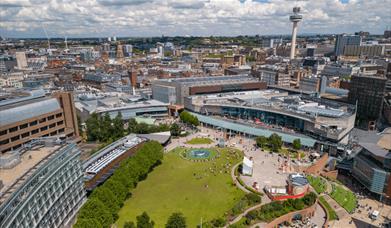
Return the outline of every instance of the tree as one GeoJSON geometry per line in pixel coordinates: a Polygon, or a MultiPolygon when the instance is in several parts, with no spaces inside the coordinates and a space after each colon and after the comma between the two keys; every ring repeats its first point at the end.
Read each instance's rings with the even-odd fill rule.
{"type": "Polygon", "coordinates": [[[193,115],[186,111],[184,111],[180,113],[180,118],[182,122],[195,126],[195,127],[199,125],[199,121],[197,117],[193,115]]]}
{"type": "Polygon", "coordinates": [[[131,222],[127,221],[126,223],[125,221],[123,228],[136,228],[136,227],[133,222],[131,222]]]}
{"type": "Polygon", "coordinates": [[[264,136],[260,136],[256,138],[256,142],[257,146],[261,148],[265,148],[265,147],[268,143],[268,139],[264,136]]]}
{"type": "Polygon", "coordinates": [[[119,111],[117,115],[114,119],[111,128],[112,130],[111,135],[116,139],[120,138],[124,136],[124,129],[122,117],[122,113],[120,112],[119,111]]]}
{"type": "Polygon", "coordinates": [[[101,136],[101,141],[107,141],[111,138],[112,128],[112,121],[108,112],[106,112],[103,117],[102,116],[100,123],[101,121],[101,130],[100,128],[101,136]]]}
{"type": "Polygon", "coordinates": [[[277,135],[279,134],[274,133],[269,136],[269,142],[272,148],[272,151],[277,152],[278,152],[280,148],[281,149],[283,143],[282,140],[281,136],[277,135]]]}
{"type": "Polygon", "coordinates": [[[137,223],[137,228],[153,228],[154,226],[154,221],[152,221],[146,212],[143,212],[142,214],[136,217],[137,223]]]}
{"type": "Polygon", "coordinates": [[[103,228],[103,227],[96,219],[86,218],[79,218],[76,223],[73,227],[76,228],[103,228]]]}
{"type": "Polygon", "coordinates": [[[293,142],[293,147],[296,151],[300,149],[301,147],[301,143],[300,139],[294,139],[293,142]]]}
{"type": "Polygon", "coordinates": [[[179,125],[175,123],[173,124],[172,124],[170,128],[170,132],[172,136],[179,136],[181,132],[181,129],[179,125]]]}
{"type": "Polygon", "coordinates": [[[103,227],[109,227],[114,221],[112,215],[112,214],[103,202],[96,198],[91,198],[86,202],[80,210],[79,212],[78,219],[94,219],[100,223],[103,227]]]}
{"type": "Polygon", "coordinates": [[[90,141],[95,141],[100,139],[100,123],[99,119],[98,114],[94,112],[94,113],[90,114],[92,115],[87,119],[86,123],[87,131],[87,140],[90,141]]]}
{"type": "Polygon", "coordinates": [[[129,119],[128,126],[128,133],[135,133],[136,127],[138,123],[137,122],[134,118],[130,118],[132,119],[129,119]]]}
{"type": "Polygon", "coordinates": [[[173,213],[168,219],[168,220],[165,226],[167,228],[186,228],[186,220],[182,213],[173,213]]]}

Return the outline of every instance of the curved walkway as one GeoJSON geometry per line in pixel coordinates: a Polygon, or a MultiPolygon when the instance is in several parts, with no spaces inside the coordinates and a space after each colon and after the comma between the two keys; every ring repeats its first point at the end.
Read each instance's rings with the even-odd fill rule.
{"type": "Polygon", "coordinates": [[[250,193],[250,191],[240,184],[235,175],[235,171],[237,168],[242,162],[237,163],[236,166],[235,164],[231,170],[231,177],[236,186],[240,189],[247,193],[250,193]]]}

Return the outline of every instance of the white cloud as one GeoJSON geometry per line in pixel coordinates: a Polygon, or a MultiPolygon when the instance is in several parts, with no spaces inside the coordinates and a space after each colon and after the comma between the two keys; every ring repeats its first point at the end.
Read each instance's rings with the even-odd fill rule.
{"type": "Polygon", "coordinates": [[[362,30],[374,33],[382,33],[386,26],[391,24],[391,0],[351,0],[343,3],[339,0],[293,1],[283,0],[256,1],[252,0],[241,1],[237,0],[49,0],[0,0],[0,33],[6,36],[43,37],[42,23],[46,26],[50,36],[113,36],[143,36],[178,35],[218,35],[289,34],[291,25],[288,18],[293,6],[298,3],[301,7],[304,18],[299,27],[299,33],[332,33],[353,32],[362,30]]]}

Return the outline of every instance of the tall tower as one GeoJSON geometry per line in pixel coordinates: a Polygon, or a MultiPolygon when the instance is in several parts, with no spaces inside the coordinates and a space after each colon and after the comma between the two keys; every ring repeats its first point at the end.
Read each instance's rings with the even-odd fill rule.
{"type": "Polygon", "coordinates": [[[301,21],[303,17],[300,13],[300,7],[294,7],[293,10],[293,15],[290,16],[290,21],[293,22],[292,33],[291,50],[290,54],[290,58],[291,60],[295,58],[296,37],[297,36],[298,22],[300,22],[301,21]]]}

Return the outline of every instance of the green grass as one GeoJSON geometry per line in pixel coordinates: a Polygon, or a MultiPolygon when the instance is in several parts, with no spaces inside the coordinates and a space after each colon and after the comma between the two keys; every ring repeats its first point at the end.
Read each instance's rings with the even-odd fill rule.
{"type": "Polygon", "coordinates": [[[155,227],[163,227],[170,215],[175,212],[182,212],[186,218],[188,227],[196,227],[200,222],[201,218],[206,221],[224,216],[224,213],[230,210],[245,194],[233,184],[230,174],[233,165],[239,162],[242,158],[242,153],[238,150],[226,148],[222,149],[218,149],[220,155],[213,161],[194,162],[183,159],[179,154],[185,150],[178,148],[166,154],[161,165],[157,167],[150,173],[145,181],[140,182],[136,188],[132,192],[132,197],[126,201],[119,213],[119,218],[116,223],[121,228],[125,221],[136,221],[136,216],[146,211],[155,223],[155,227]]]}
{"type": "Polygon", "coordinates": [[[199,144],[210,144],[214,141],[212,139],[208,138],[203,138],[198,137],[194,138],[186,142],[186,144],[190,144],[194,145],[199,144]]]}
{"type": "Polygon", "coordinates": [[[336,220],[338,217],[336,213],[333,209],[324,198],[325,197],[321,196],[320,195],[319,200],[324,207],[325,207],[328,212],[329,216],[329,220],[332,221],[332,220],[336,220]]]}
{"type": "Polygon", "coordinates": [[[344,208],[350,213],[352,213],[354,209],[355,209],[357,205],[357,201],[356,197],[353,192],[350,191],[337,184],[333,184],[333,190],[330,195],[338,204],[344,208]]]}
{"type": "Polygon", "coordinates": [[[308,174],[307,178],[312,187],[313,187],[318,194],[320,194],[326,191],[327,186],[325,181],[320,177],[316,177],[309,175],[308,174]]]}

